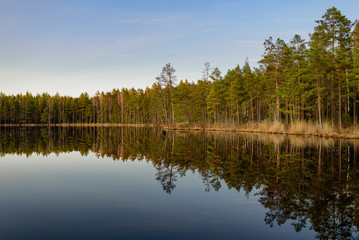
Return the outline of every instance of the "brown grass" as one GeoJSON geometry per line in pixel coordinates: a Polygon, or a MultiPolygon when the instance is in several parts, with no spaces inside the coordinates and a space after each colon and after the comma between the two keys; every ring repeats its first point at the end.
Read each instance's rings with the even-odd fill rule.
{"type": "Polygon", "coordinates": [[[184,127],[179,124],[175,126],[166,129],[184,131],[195,131],[218,132],[229,132],[252,133],[281,134],[287,135],[318,136],[316,137],[334,138],[359,139],[359,128],[350,127],[342,129],[341,130],[333,126],[329,123],[325,122],[321,125],[317,123],[313,123],[304,121],[299,121],[286,125],[280,122],[276,121],[273,122],[269,121],[264,121],[256,123],[248,123],[239,125],[233,124],[223,123],[209,124],[204,127],[200,126],[184,127]]]}
{"type": "MultiPolygon", "coordinates": [[[[286,125],[280,122],[263,121],[256,123],[248,123],[239,125],[226,123],[209,124],[204,127],[200,125],[179,124],[169,127],[165,125],[155,124],[122,124],[102,123],[76,124],[78,123],[64,124],[49,124],[51,125],[43,124],[2,124],[0,126],[17,127],[51,126],[70,127],[161,127],[168,130],[185,131],[195,131],[218,132],[262,133],[271,134],[296,135],[315,136],[319,137],[332,138],[355,139],[359,139],[359,127],[352,126],[341,129],[336,128],[329,123],[325,122],[320,126],[318,123],[314,123],[303,121],[296,122],[286,125]]],[[[298,143],[299,146],[302,143],[298,143]]]]}
{"type": "Polygon", "coordinates": [[[314,135],[312,134],[319,135],[326,135],[335,134],[339,132],[330,124],[326,122],[321,125],[321,126],[317,123],[311,123],[303,121],[298,121],[300,122],[296,122],[289,125],[288,128],[287,132],[290,133],[297,134],[314,135]]]}

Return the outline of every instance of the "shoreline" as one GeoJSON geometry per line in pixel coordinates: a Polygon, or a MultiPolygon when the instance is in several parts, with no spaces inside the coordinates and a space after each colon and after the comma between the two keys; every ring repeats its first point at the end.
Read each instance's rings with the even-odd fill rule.
{"type": "MultiPolygon", "coordinates": [[[[156,127],[161,128],[166,131],[198,132],[220,132],[243,133],[254,133],[276,135],[285,135],[302,136],[304,137],[311,136],[323,138],[346,139],[359,139],[359,132],[354,131],[350,128],[346,128],[341,130],[341,131],[330,129],[330,132],[325,133],[321,132],[318,132],[318,129],[314,130],[317,132],[312,131],[304,132],[303,126],[300,126],[303,128],[296,131],[291,130],[292,125],[286,126],[280,123],[279,129],[272,129],[274,125],[279,123],[245,124],[241,126],[226,127],[218,126],[213,126],[197,127],[199,126],[190,127],[186,126],[186,127],[179,126],[169,127],[163,124],[132,124],[110,123],[62,123],[60,124],[0,124],[0,127],[156,127]],[[269,130],[263,130],[263,128],[267,129],[269,130]]],[[[274,127],[274,128],[278,128],[278,126],[274,127]]]]}
{"type": "Polygon", "coordinates": [[[55,124],[0,124],[0,127],[163,127],[166,125],[150,124],[131,124],[111,123],[59,123],[55,124]]]}
{"type": "Polygon", "coordinates": [[[259,130],[251,129],[253,130],[248,129],[244,129],[224,128],[215,128],[205,127],[205,129],[201,128],[169,128],[165,127],[164,129],[170,131],[194,132],[198,132],[202,131],[207,132],[218,132],[239,133],[259,134],[278,135],[285,135],[309,137],[311,136],[329,139],[329,138],[344,139],[358,139],[359,141],[359,135],[352,135],[337,133],[324,134],[318,133],[299,133],[295,132],[279,131],[267,131],[259,130]]]}

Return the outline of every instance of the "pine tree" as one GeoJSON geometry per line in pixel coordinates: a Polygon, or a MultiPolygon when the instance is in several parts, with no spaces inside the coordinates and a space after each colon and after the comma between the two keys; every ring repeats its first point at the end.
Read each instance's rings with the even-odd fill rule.
{"type": "Polygon", "coordinates": [[[331,71],[331,85],[332,107],[332,123],[334,120],[334,88],[336,84],[338,87],[338,124],[340,129],[342,126],[342,83],[343,73],[348,64],[348,55],[350,51],[349,45],[350,43],[350,37],[351,21],[346,18],[341,12],[334,7],[332,7],[326,11],[321,20],[315,21],[319,24],[315,29],[319,34],[323,35],[322,38],[326,48],[328,49],[330,58],[332,60],[330,65],[331,71]]]}
{"type": "Polygon", "coordinates": [[[269,39],[265,40],[264,44],[265,50],[263,57],[264,58],[258,62],[262,63],[266,69],[266,76],[268,80],[268,84],[271,85],[273,84],[275,86],[273,96],[275,96],[276,102],[276,107],[275,116],[274,116],[277,121],[281,120],[280,110],[281,106],[280,97],[280,91],[279,93],[280,87],[280,59],[283,53],[283,49],[286,45],[284,41],[278,38],[274,44],[271,36],[269,39]]]}
{"type": "Polygon", "coordinates": [[[353,35],[353,83],[353,122],[356,127],[357,123],[357,94],[359,86],[359,22],[356,23],[352,36],[353,35]]]}
{"type": "Polygon", "coordinates": [[[243,68],[243,72],[245,91],[249,97],[249,102],[251,115],[250,117],[252,123],[254,120],[254,105],[253,107],[254,101],[254,77],[252,72],[247,58],[245,61],[244,67],[243,68]]]}
{"type": "MultiPolygon", "coordinates": [[[[322,86],[324,82],[325,78],[325,73],[329,70],[330,59],[329,54],[326,48],[328,44],[327,38],[325,37],[324,30],[322,26],[316,26],[314,33],[310,37],[309,45],[310,47],[309,52],[309,56],[308,54],[311,69],[311,73],[310,78],[316,82],[316,85],[311,88],[315,89],[317,97],[317,118],[321,127],[322,124],[322,97],[323,88],[322,86]]],[[[332,118],[332,124],[333,122],[333,116],[332,118]]],[[[333,107],[331,110],[333,111],[333,107]]]]}
{"type": "Polygon", "coordinates": [[[296,67],[296,70],[294,75],[297,81],[297,92],[298,96],[297,107],[298,111],[297,116],[298,114],[298,120],[304,119],[304,104],[305,100],[303,97],[305,84],[303,80],[303,76],[305,69],[305,64],[307,52],[305,40],[301,38],[301,36],[297,34],[296,33],[291,42],[292,48],[294,48],[293,52],[293,56],[296,67]]]}
{"type": "Polygon", "coordinates": [[[233,70],[229,70],[224,78],[224,81],[229,83],[230,86],[228,90],[229,91],[228,96],[228,101],[229,103],[232,120],[233,124],[235,121],[238,125],[240,121],[240,116],[243,99],[246,99],[247,95],[245,92],[244,88],[244,84],[243,80],[242,71],[239,66],[238,64],[233,70]]]}
{"type": "Polygon", "coordinates": [[[170,101],[171,103],[171,107],[172,117],[169,122],[173,125],[175,124],[174,104],[173,99],[173,88],[176,82],[176,76],[174,75],[175,71],[175,70],[171,65],[171,63],[169,63],[164,66],[162,70],[162,71],[158,77],[156,78],[159,84],[163,86],[168,88],[169,92],[170,101]]]}

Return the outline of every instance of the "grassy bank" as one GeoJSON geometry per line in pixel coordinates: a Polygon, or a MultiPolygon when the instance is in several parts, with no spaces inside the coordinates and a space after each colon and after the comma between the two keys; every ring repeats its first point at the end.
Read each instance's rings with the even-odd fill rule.
{"type": "Polygon", "coordinates": [[[196,126],[192,127],[179,125],[175,127],[171,127],[166,129],[172,130],[189,131],[187,130],[196,131],[206,131],[210,132],[217,131],[237,132],[246,133],[258,133],[275,134],[294,135],[313,136],[331,138],[359,139],[359,127],[352,126],[340,129],[328,123],[324,123],[320,126],[319,124],[315,123],[311,123],[302,121],[290,124],[287,125],[279,122],[274,122],[264,121],[257,123],[250,123],[238,125],[230,125],[226,124],[216,125],[208,125],[204,127],[196,126]]]}
{"type": "Polygon", "coordinates": [[[157,124],[131,124],[109,123],[77,123],[55,124],[2,124],[1,127],[161,127],[166,130],[179,131],[199,131],[214,132],[218,131],[223,132],[256,133],[274,134],[293,135],[313,136],[329,138],[359,139],[359,127],[352,126],[340,129],[328,123],[324,123],[320,126],[319,124],[302,121],[290,124],[287,125],[279,122],[262,121],[258,123],[248,123],[239,125],[231,124],[221,124],[211,125],[211,124],[204,126],[197,125],[179,124],[169,127],[165,125],[157,124]]]}

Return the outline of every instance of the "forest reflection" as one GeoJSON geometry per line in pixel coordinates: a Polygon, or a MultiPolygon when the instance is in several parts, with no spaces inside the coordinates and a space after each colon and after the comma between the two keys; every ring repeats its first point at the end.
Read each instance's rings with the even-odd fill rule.
{"type": "Polygon", "coordinates": [[[171,194],[175,189],[177,180],[185,175],[187,171],[198,172],[203,182],[205,191],[217,191],[225,184],[228,188],[247,193],[255,192],[259,197],[259,201],[267,210],[264,220],[269,226],[280,225],[289,222],[297,232],[307,228],[316,231],[318,239],[354,239],[358,238],[359,215],[358,172],[357,159],[359,142],[316,138],[293,137],[274,135],[245,135],[226,133],[200,133],[166,132],[159,128],[63,128],[59,127],[49,128],[0,128],[0,153],[2,157],[11,154],[27,155],[40,154],[45,156],[52,153],[79,151],[83,156],[93,152],[98,157],[110,157],[116,161],[128,161],[141,160],[151,162],[156,169],[156,180],[160,182],[165,192],[171,194]]]}

